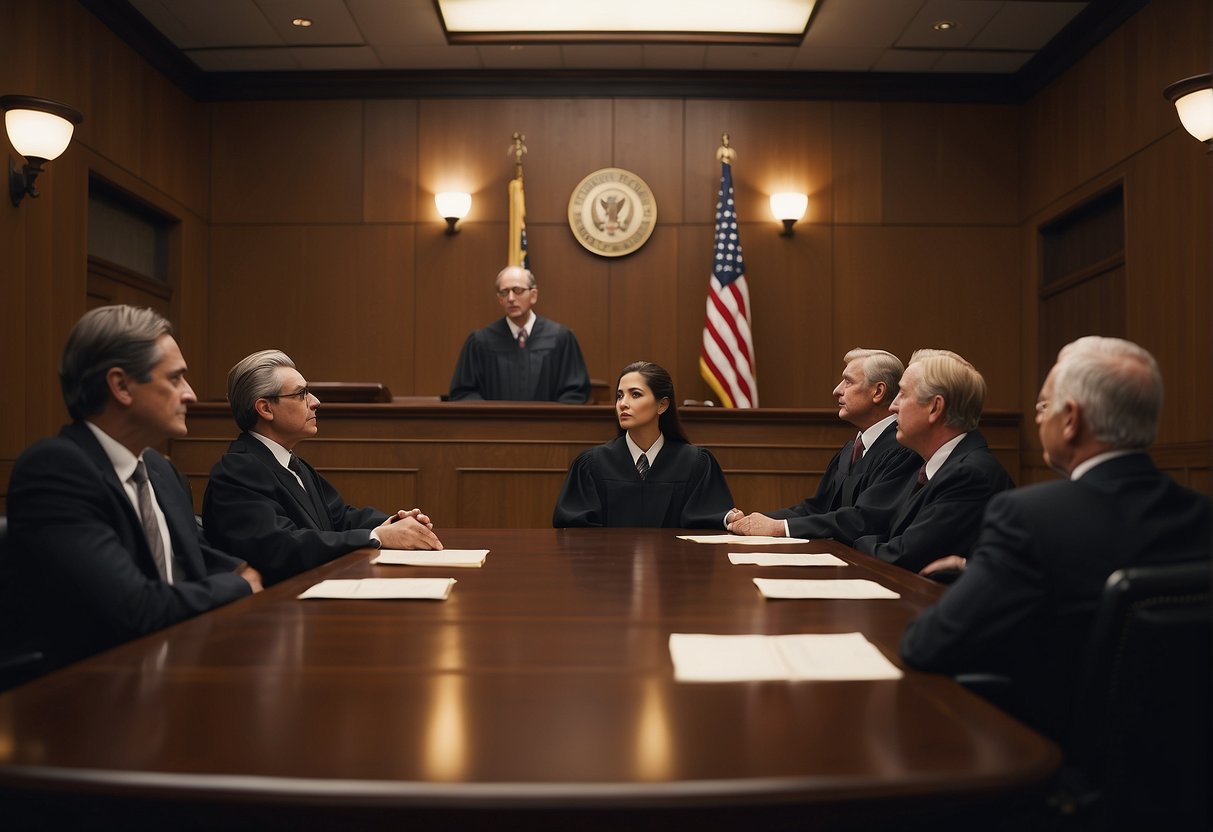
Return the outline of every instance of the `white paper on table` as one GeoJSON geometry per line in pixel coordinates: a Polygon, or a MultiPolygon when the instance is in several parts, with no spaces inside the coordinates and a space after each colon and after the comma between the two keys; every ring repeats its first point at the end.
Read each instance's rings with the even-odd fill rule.
{"type": "Polygon", "coordinates": [[[476,568],[483,566],[489,549],[465,550],[449,549],[438,551],[385,549],[369,562],[373,564],[385,565],[440,566],[476,568]]]}
{"type": "Polygon", "coordinates": [[[729,553],[728,558],[733,565],[786,566],[847,566],[846,562],[832,554],[822,553],[729,553]]]}
{"type": "Polygon", "coordinates": [[[786,537],[756,536],[748,536],[729,534],[713,534],[711,535],[678,535],[678,539],[699,543],[715,544],[722,543],[730,543],[740,545],[770,545],[810,543],[809,539],[786,537]]]}
{"type": "Polygon", "coordinates": [[[819,680],[826,681],[900,679],[904,674],[860,633],[833,634],[751,635],[675,634],[670,635],[669,646],[677,682],[765,681],[772,680],[819,680]]]}
{"type": "Polygon", "coordinates": [[[452,587],[456,581],[452,578],[366,578],[362,579],[334,579],[321,581],[296,597],[300,599],[322,598],[333,599],[410,599],[445,600],[449,595],[452,587]]]}
{"type": "Polygon", "coordinates": [[[901,598],[899,594],[871,580],[859,579],[825,580],[785,579],[753,578],[754,583],[766,598],[783,599],[894,599],[901,598]]]}

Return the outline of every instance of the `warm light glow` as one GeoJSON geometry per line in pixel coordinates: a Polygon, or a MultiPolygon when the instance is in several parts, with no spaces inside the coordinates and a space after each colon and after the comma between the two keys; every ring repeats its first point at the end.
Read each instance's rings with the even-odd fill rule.
{"type": "Polygon", "coordinates": [[[5,124],[10,141],[17,152],[28,159],[32,157],[48,160],[54,160],[63,153],[72,138],[74,127],[72,122],[58,115],[27,109],[11,109],[5,113],[5,124]]]}
{"type": "Polygon", "coordinates": [[[435,194],[435,204],[440,215],[445,219],[453,218],[457,220],[462,219],[469,213],[471,205],[471,195],[463,192],[443,192],[435,194]]]}
{"type": "Polygon", "coordinates": [[[661,0],[609,0],[605,2],[571,2],[567,0],[437,0],[447,30],[452,33],[481,32],[724,32],[798,35],[805,31],[816,0],[661,0]]]}
{"type": "Polygon", "coordinates": [[[1213,89],[1206,89],[1193,92],[1178,98],[1175,103],[1179,118],[1185,129],[1196,138],[1202,142],[1206,142],[1213,138],[1213,89]]]}
{"type": "Polygon", "coordinates": [[[933,24],[933,29],[937,31],[946,31],[955,28],[956,24],[952,21],[942,20],[944,21],[939,21],[933,24]]]}
{"type": "Polygon", "coordinates": [[[306,18],[299,17],[292,20],[292,25],[303,28],[311,27],[313,24],[313,20],[306,18]]]}
{"type": "Polygon", "coordinates": [[[802,219],[807,209],[808,199],[807,194],[788,192],[771,194],[770,199],[770,204],[772,212],[776,219],[782,221],[788,220],[797,221],[802,219]]]}

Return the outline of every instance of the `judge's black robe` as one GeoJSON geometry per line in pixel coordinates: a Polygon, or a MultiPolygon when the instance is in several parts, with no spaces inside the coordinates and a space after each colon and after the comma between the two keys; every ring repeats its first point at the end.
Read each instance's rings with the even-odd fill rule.
{"type": "Polygon", "coordinates": [[[638,475],[624,434],[613,441],[585,451],[572,463],[556,505],[553,518],[553,527],[646,527],[723,529],[724,516],[733,507],[733,500],[721,469],[709,450],[668,438],[644,480],[638,475]]]}
{"type": "Polygon", "coordinates": [[[450,385],[449,400],[489,400],[544,401],[579,404],[589,401],[590,381],[579,345],[572,331],[560,324],[537,315],[525,347],[520,349],[504,318],[471,333],[465,342],[450,385]]]}

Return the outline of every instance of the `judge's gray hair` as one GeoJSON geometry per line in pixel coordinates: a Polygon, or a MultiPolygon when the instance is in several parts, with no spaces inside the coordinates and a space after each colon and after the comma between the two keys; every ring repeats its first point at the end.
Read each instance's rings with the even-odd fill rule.
{"type": "Polygon", "coordinates": [[[1059,352],[1055,371],[1050,410],[1058,409],[1067,401],[1073,401],[1081,408],[1086,425],[1097,439],[1119,449],[1145,449],[1155,440],[1163,398],[1163,381],[1157,362],[1149,352],[1135,343],[1120,338],[1087,336],[1070,343],[1059,352]]]}

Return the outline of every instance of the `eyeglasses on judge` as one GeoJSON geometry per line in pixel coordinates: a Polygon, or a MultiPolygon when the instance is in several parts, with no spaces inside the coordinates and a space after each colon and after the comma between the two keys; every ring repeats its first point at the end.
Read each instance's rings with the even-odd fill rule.
{"type": "Polygon", "coordinates": [[[497,297],[504,299],[512,295],[519,297],[525,293],[533,290],[534,287],[515,286],[499,289],[496,291],[497,297]]]}

